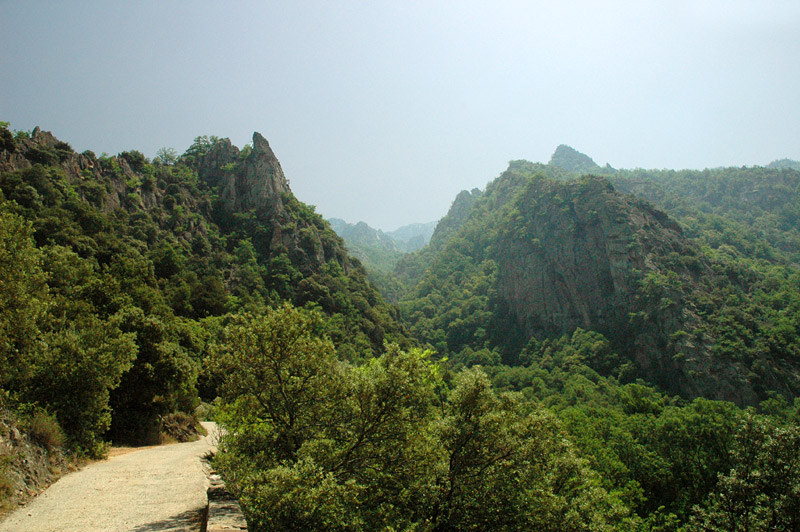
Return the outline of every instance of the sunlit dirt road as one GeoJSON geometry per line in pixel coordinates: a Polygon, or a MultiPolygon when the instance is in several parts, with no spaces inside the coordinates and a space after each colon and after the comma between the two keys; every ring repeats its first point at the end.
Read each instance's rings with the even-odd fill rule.
{"type": "Polygon", "coordinates": [[[156,532],[199,531],[206,510],[208,481],[200,458],[216,448],[216,426],[212,423],[203,423],[210,435],[196,442],[167,445],[148,448],[115,456],[105,461],[94,463],[76,472],[66,475],[24,507],[17,510],[0,523],[0,532],[84,532],[119,531],[156,532]]]}

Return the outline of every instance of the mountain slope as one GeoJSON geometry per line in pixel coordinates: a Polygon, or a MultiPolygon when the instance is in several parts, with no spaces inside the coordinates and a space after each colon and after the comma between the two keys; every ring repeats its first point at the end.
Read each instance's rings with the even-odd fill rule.
{"type": "Polygon", "coordinates": [[[403,226],[393,231],[386,233],[394,239],[397,244],[403,251],[410,252],[416,251],[428,244],[438,222],[430,222],[426,223],[416,223],[403,226]]]}
{"type": "Polygon", "coordinates": [[[571,173],[590,173],[599,171],[600,167],[587,155],[580,152],[569,146],[561,144],[557,148],[549,160],[549,165],[561,168],[571,173]]]}
{"type": "Polygon", "coordinates": [[[390,272],[403,252],[398,247],[393,238],[382,231],[374,229],[365,223],[350,224],[341,219],[333,218],[328,221],[333,229],[344,241],[350,253],[357,258],[369,269],[377,270],[381,272],[390,272]]]}
{"type": "Polygon", "coordinates": [[[19,331],[0,343],[0,387],[21,401],[34,402],[54,413],[74,444],[90,454],[102,452],[104,437],[138,442],[153,437],[163,416],[174,411],[192,412],[199,389],[209,400],[215,397],[214,383],[206,374],[201,361],[214,342],[219,320],[229,313],[255,312],[287,302],[317,307],[328,315],[327,333],[339,347],[342,358],[360,359],[382,350],[386,339],[407,343],[395,309],[387,305],[366,277],[363,267],[349,256],[342,241],[319,215],[295,198],[267,141],[256,132],[252,145],[239,150],[226,139],[199,137],[182,157],[151,162],[136,150],[101,158],[89,151],[78,154],[66,143],[41,130],[13,133],[4,127],[0,129],[0,271],[13,271],[16,264],[30,264],[15,301],[0,298],[0,330],[19,331]]]}
{"type": "Polygon", "coordinates": [[[536,174],[538,164],[515,162],[481,194],[463,192],[439,226],[430,247],[398,264],[398,272],[415,285],[401,305],[416,334],[456,360],[465,349],[496,349],[507,363],[517,363],[542,341],[585,328],[603,333],[627,362],[604,370],[641,377],[688,398],[700,395],[752,404],[769,389],[792,395],[799,391],[798,364],[792,362],[795,346],[737,351],[728,348],[731,342],[766,341],[774,336],[773,324],[777,321],[796,331],[798,322],[758,299],[760,273],[718,254],[710,254],[688,239],[676,221],[646,202],[618,193],[606,179],[590,177],[570,182],[554,181],[536,174]],[[757,318],[746,330],[727,327],[735,312],[731,305],[733,294],[752,305],[757,318]]]}

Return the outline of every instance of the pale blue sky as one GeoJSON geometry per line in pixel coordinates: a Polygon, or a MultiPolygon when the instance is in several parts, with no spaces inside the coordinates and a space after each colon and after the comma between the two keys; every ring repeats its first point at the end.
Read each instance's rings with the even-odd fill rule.
{"type": "Polygon", "coordinates": [[[800,1],[571,1],[509,2],[329,1],[241,2],[201,1],[0,1],[0,117],[17,130],[41,126],[78,149],[112,153],[135,148],[152,157],[164,145],[183,152],[198,134],[225,136],[242,147],[256,130],[268,138],[298,198],[325,214],[390,230],[404,224],[441,218],[459,190],[483,186],[505,169],[509,159],[545,161],[562,142],[616,167],[685,168],[764,164],[780,157],[800,158],[800,1]]]}

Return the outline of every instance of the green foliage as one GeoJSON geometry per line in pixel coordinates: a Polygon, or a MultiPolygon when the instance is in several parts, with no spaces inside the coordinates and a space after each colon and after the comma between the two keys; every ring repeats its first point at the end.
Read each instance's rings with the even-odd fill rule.
{"type": "Polygon", "coordinates": [[[597,173],[601,168],[588,156],[566,145],[559,145],[551,157],[549,164],[563,169],[569,172],[578,174],[589,173],[597,173]]]}
{"type": "Polygon", "coordinates": [[[30,378],[34,361],[42,347],[38,341],[41,325],[47,312],[47,295],[46,277],[41,266],[41,253],[35,248],[31,235],[30,225],[20,217],[9,211],[9,205],[0,198],[0,389],[14,389],[30,378]]]}
{"type": "Polygon", "coordinates": [[[117,441],[138,442],[157,439],[158,424],[161,416],[176,410],[192,412],[195,406],[196,391],[194,386],[199,369],[197,361],[193,360],[179,341],[179,323],[166,321],[154,315],[147,315],[138,307],[129,307],[122,310],[119,315],[121,330],[135,338],[138,351],[135,363],[123,376],[111,395],[111,406],[115,412],[125,412],[124,416],[114,416],[110,436],[117,441]]]}
{"type": "MultiPolygon", "coordinates": [[[[575,359],[575,344],[566,338],[558,342],[531,345],[530,352],[536,354],[527,367],[491,367],[494,387],[505,390],[515,390],[555,412],[590,465],[599,473],[603,487],[620,498],[656,530],[676,530],[692,516],[695,507],[704,508],[711,493],[717,490],[718,478],[731,470],[736,445],[736,435],[747,413],[730,403],[698,398],[691,402],[667,397],[652,387],[639,383],[621,385],[613,378],[603,377],[586,366],[585,359],[575,359]]],[[[780,411],[791,411],[786,404],[776,400],[780,411]]],[[[576,345],[587,344],[584,339],[576,345]]]]}
{"type": "Polygon", "coordinates": [[[175,164],[178,160],[178,155],[175,149],[170,147],[163,147],[156,151],[156,155],[153,159],[153,164],[170,166],[175,164]]]}
{"type": "Polygon", "coordinates": [[[743,419],[736,436],[732,452],[732,468],[720,474],[718,483],[706,506],[696,507],[687,531],[728,531],[732,532],[761,530],[780,531],[795,531],[800,527],[800,429],[797,425],[786,427],[776,426],[768,420],[751,414],[743,419]]]}
{"type": "Polygon", "coordinates": [[[65,435],[53,416],[43,408],[29,403],[20,403],[5,391],[0,390],[0,438],[3,442],[0,446],[0,515],[17,508],[29,498],[31,493],[40,491],[69,465],[65,435]]]}
{"type": "MultiPolygon", "coordinates": [[[[645,196],[675,217],[681,226],[645,203],[636,204],[651,222],[691,238],[693,246],[666,248],[650,258],[659,267],[630,272],[608,283],[630,283],[634,309],[619,326],[526,334],[503,299],[498,282],[520,242],[537,252],[549,243],[531,212],[543,190],[553,217],[572,210],[579,199],[610,191],[610,182],[590,177],[567,186],[549,186],[546,177],[566,179],[566,171],[516,160],[487,190],[461,193],[427,248],[398,262],[399,279],[381,278],[382,287],[397,298],[413,337],[439,353],[415,349],[399,320],[399,310],[387,305],[327,222],[288,192],[255,209],[232,208],[232,181],[250,171],[258,150],[229,151],[214,137],[198,137],[182,157],[165,148],[150,162],[137,150],[100,158],[25,132],[13,134],[0,124],[0,151],[22,155],[32,165],[0,172],[0,406],[13,405],[32,437],[48,448],[66,443],[81,455],[100,456],[109,440],[156,441],[158,430],[187,438],[200,395],[210,403],[220,394],[218,417],[227,428],[218,465],[240,497],[254,530],[781,530],[797,530],[798,454],[800,327],[798,173],[789,169],[731,169],[702,172],[616,172],[610,177],[619,187],[645,196]],[[635,380],[642,355],[661,365],[662,384],[689,375],[697,385],[686,398],[669,397],[649,383],[635,380]],[[761,401],[760,414],[695,396],[718,393],[746,404],[761,401]],[[729,389],[711,389],[703,378],[724,374],[729,389]],[[634,342],[627,337],[640,328],[653,333],[653,342],[634,342]]],[[[600,220],[596,210],[587,223],[558,229],[577,238],[600,220]]],[[[630,238],[623,254],[644,253],[649,241],[630,238]]],[[[10,489],[3,479],[8,466],[0,456],[0,491],[10,489]]]]}
{"type": "MultiPolygon", "coordinates": [[[[218,195],[220,191],[199,178],[198,167],[210,168],[204,157],[219,139],[199,136],[181,160],[169,149],[160,150],[152,165],[138,150],[97,158],[89,151],[77,156],[67,144],[42,135],[15,138],[4,133],[2,150],[22,153],[33,165],[0,172],[0,381],[0,388],[13,392],[19,400],[37,403],[55,416],[74,449],[90,455],[102,454],[106,439],[136,443],[156,440],[164,419],[177,412],[192,413],[198,401],[197,382],[210,333],[200,321],[245,309],[257,311],[288,298],[299,304],[318,305],[335,318],[328,325],[330,334],[352,360],[372,355],[387,338],[405,341],[394,311],[386,307],[360,267],[350,262],[340,242],[315,212],[287,194],[284,220],[275,220],[270,209],[236,213],[227,212],[218,195]],[[295,223],[296,232],[286,234],[286,245],[272,247],[274,225],[295,223]]],[[[202,381],[207,400],[215,399],[216,384],[204,374],[202,381]]],[[[238,154],[236,164],[251,165],[251,148],[238,154]]]]}
{"type": "Polygon", "coordinates": [[[216,371],[226,375],[221,418],[227,430],[217,463],[238,493],[253,530],[487,530],[517,530],[531,527],[543,530],[609,529],[626,518],[626,507],[603,491],[565,438],[555,419],[544,411],[530,409],[515,396],[494,394],[486,375],[476,370],[460,374],[447,394],[438,367],[430,362],[427,353],[388,346],[386,353],[358,367],[337,360],[332,343],[322,335],[321,315],[286,306],[261,317],[240,317],[228,327],[214,363],[216,371]]]}
{"type": "Polygon", "coordinates": [[[483,192],[461,193],[439,226],[428,248],[400,260],[395,272],[408,285],[399,305],[413,335],[454,362],[465,349],[498,351],[504,364],[525,363],[525,345],[532,341],[551,341],[580,327],[604,334],[611,347],[588,366],[621,379],[644,378],[676,394],[709,396],[752,406],[775,392],[794,398],[800,389],[796,363],[800,352],[798,250],[797,192],[800,188],[800,175],[797,171],[753,168],[692,172],[614,171],[607,180],[589,176],[561,185],[547,178],[570,179],[574,174],[559,174],[557,168],[513,160],[506,171],[483,192]],[[655,202],[677,220],[645,203],[614,193],[611,183],[655,202]],[[641,217],[650,218],[648,224],[633,231],[641,217]],[[603,240],[593,241],[598,231],[607,231],[603,240]],[[579,257],[575,249],[590,250],[579,257]],[[543,287],[535,286],[541,276],[543,287]]]}
{"type": "Polygon", "coordinates": [[[354,225],[347,223],[343,220],[334,218],[329,220],[332,229],[344,240],[351,255],[360,260],[369,271],[377,271],[386,274],[391,271],[403,253],[394,239],[381,231],[374,229],[363,222],[354,225]]]}
{"type": "Polygon", "coordinates": [[[195,138],[192,145],[187,149],[181,157],[183,160],[190,163],[195,161],[207,154],[210,149],[219,139],[218,137],[212,135],[212,136],[203,135],[195,138]]]}
{"type": "Polygon", "coordinates": [[[29,436],[34,442],[50,451],[63,446],[66,444],[66,437],[63,432],[56,419],[45,411],[37,410],[30,418],[23,426],[29,436]]]}

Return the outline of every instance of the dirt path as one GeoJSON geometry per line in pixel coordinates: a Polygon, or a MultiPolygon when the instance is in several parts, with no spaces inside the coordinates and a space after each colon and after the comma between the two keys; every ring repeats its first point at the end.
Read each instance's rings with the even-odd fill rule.
{"type": "Polygon", "coordinates": [[[196,442],[147,448],[113,457],[106,461],[94,463],[77,472],[65,476],[28,504],[8,516],[0,525],[0,532],[112,532],[199,531],[207,503],[206,493],[208,481],[202,466],[201,458],[216,447],[216,426],[212,423],[203,423],[210,435],[196,442]]]}

